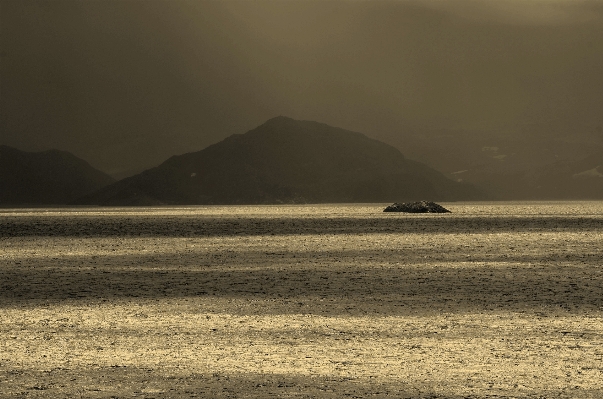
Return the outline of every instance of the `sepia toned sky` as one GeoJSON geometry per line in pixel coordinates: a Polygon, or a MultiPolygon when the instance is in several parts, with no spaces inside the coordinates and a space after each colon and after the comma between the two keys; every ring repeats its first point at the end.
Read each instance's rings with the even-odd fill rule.
{"type": "Polygon", "coordinates": [[[446,129],[484,134],[518,135],[533,131],[561,134],[600,129],[603,124],[603,1],[563,0],[395,0],[389,1],[337,0],[327,1],[295,0],[224,1],[142,0],[0,0],[0,143],[28,150],[55,148],[71,151],[102,170],[117,174],[156,165],[172,155],[199,150],[234,133],[242,133],[277,115],[322,122],[360,132],[384,141],[414,131],[446,129]]]}

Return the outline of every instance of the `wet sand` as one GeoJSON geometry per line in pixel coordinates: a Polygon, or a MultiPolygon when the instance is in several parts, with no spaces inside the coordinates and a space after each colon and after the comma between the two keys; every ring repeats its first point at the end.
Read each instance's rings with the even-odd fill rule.
{"type": "Polygon", "coordinates": [[[272,207],[217,207],[0,210],[0,397],[260,397],[572,397],[595,398],[603,395],[603,202],[573,202],[569,203],[520,203],[444,204],[454,213],[442,215],[382,214],[383,205],[272,207]]]}

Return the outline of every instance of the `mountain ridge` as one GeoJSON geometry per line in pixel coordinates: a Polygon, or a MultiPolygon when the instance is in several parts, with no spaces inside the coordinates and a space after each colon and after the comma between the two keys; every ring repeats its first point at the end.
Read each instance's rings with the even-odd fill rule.
{"type": "Polygon", "coordinates": [[[485,136],[479,139],[449,135],[434,137],[427,135],[408,135],[392,138],[391,142],[398,147],[407,149],[415,159],[428,164],[452,179],[469,183],[480,189],[494,200],[584,200],[603,199],[603,181],[597,173],[603,173],[603,159],[603,135],[584,133],[560,135],[553,139],[545,136],[541,137],[510,138],[502,136],[485,136]]]}
{"type": "Polygon", "coordinates": [[[38,152],[29,152],[5,145],[0,145],[0,205],[5,206],[13,205],[17,206],[30,205],[65,205],[82,196],[115,182],[112,177],[94,168],[86,161],[66,151],[56,150],[49,150],[38,152]]]}
{"type": "Polygon", "coordinates": [[[382,202],[425,199],[442,200],[483,199],[483,195],[473,187],[452,181],[428,166],[406,159],[397,148],[359,133],[312,121],[300,121],[282,116],[278,116],[243,134],[235,134],[202,150],[171,157],[156,167],[122,180],[75,202],[79,204],[114,205],[130,204],[248,204],[354,202],[382,202]]]}

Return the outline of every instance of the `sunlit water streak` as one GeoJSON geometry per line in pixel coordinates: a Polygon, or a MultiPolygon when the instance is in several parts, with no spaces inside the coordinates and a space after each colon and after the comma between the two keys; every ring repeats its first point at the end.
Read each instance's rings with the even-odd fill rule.
{"type": "MultiPolygon", "coordinates": [[[[403,215],[416,217],[425,215],[412,215],[396,213],[382,213],[383,209],[390,204],[310,204],[308,205],[280,205],[178,206],[146,207],[83,207],[41,208],[0,208],[0,216],[17,216],[21,217],[34,216],[177,216],[230,217],[232,216],[277,218],[282,217],[323,217],[332,218],[345,217],[366,218],[402,216],[403,215]]],[[[503,202],[468,202],[440,203],[455,215],[470,216],[476,216],[543,215],[603,216],[603,201],[505,201],[503,202]]]]}

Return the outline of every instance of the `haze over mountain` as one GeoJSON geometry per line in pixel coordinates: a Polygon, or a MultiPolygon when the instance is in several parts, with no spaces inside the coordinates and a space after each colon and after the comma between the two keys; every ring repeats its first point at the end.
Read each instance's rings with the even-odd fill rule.
{"type": "Polygon", "coordinates": [[[467,132],[461,134],[444,130],[427,135],[414,133],[399,137],[393,144],[402,149],[413,158],[432,166],[454,180],[472,183],[487,193],[492,199],[505,200],[538,199],[603,199],[603,180],[595,173],[588,174],[587,171],[603,167],[603,133],[602,128],[584,132],[574,132],[570,134],[554,134],[550,132],[542,132],[537,141],[532,137],[515,137],[507,135],[495,135],[479,137],[467,132]]]}
{"type": "Polygon", "coordinates": [[[188,204],[320,203],[335,202],[388,202],[423,199],[444,200],[468,200],[485,198],[474,187],[451,181],[426,165],[406,159],[396,148],[358,133],[310,121],[298,121],[285,117],[277,117],[246,133],[234,135],[201,151],[172,157],[157,167],[117,182],[77,201],[78,204],[115,205],[188,204]]]}
{"type": "MultiPolygon", "coordinates": [[[[478,178],[486,181],[495,177],[482,175],[489,168],[495,169],[512,160],[504,142],[544,160],[551,141],[586,137],[603,126],[603,2],[596,0],[487,0],[321,1],[289,0],[226,1],[148,0],[142,1],[0,0],[0,143],[27,150],[64,149],[90,162],[94,166],[115,176],[125,176],[159,164],[171,155],[200,150],[233,134],[246,131],[277,115],[288,115],[296,119],[315,120],[354,131],[396,146],[410,159],[416,158],[410,142],[418,135],[427,153],[420,159],[447,173],[474,168],[480,158],[485,165],[478,178]],[[481,147],[499,147],[499,153],[481,152],[481,147]],[[457,169],[440,166],[447,158],[457,169]],[[507,154],[505,162],[493,157],[507,154]]],[[[567,158],[570,162],[589,155],[586,151],[567,158]]]]}
{"type": "Polygon", "coordinates": [[[86,162],[65,151],[52,150],[34,153],[21,151],[4,145],[0,145],[0,205],[62,205],[67,204],[84,195],[92,192],[114,182],[113,178],[95,169],[86,162]]]}

